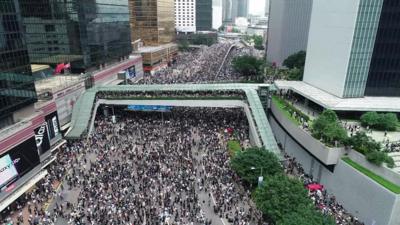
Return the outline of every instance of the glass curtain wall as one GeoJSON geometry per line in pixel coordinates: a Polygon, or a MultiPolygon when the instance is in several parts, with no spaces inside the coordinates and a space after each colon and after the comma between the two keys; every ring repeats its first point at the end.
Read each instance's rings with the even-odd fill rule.
{"type": "Polygon", "coordinates": [[[370,67],[365,93],[368,96],[400,96],[400,20],[400,0],[384,0],[380,20],[370,67]]]}

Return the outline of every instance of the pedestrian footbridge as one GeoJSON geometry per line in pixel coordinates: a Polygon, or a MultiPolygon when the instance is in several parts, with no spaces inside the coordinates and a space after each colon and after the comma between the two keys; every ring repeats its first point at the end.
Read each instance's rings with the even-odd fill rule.
{"type": "MultiPolygon", "coordinates": [[[[266,102],[262,103],[259,95],[267,97],[269,85],[265,84],[257,84],[225,83],[223,84],[182,84],[160,85],[127,85],[94,87],[84,92],[75,104],[73,111],[71,122],[71,127],[66,137],[69,139],[78,139],[90,132],[98,106],[101,104],[136,104],[159,105],[164,104],[174,106],[191,106],[196,107],[201,106],[210,107],[215,104],[213,107],[243,107],[249,120],[249,125],[254,127],[253,132],[259,142],[257,145],[263,146],[267,149],[279,153],[279,150],[267,118],[264,108],[266,108],[266,102]],[[226,96],[219,98],[219,93],[228,91],[240,93],[240,95],[227,98],[226,96]],[[103,99],[104,94],[112,93],[112,98],[103,99]],[[165,93],[174,93],[172,97],[166,98],[165,93]],[[184,94],[190,93],[190,97],[186,98],[184,94]],[[137,93],[139,97],[134,97],[137,93]],[[148,93],[152,95],[146,95],[148,93]],[[203,97],[207,94],[207,97],[203,97]]],[[[250,133],[253,133],[251,128],[250,133]]]]}

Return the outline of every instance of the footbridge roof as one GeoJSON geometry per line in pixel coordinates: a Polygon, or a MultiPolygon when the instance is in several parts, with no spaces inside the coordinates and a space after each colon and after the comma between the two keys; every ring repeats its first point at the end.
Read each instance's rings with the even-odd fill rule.
{"type": "Polygon", "coordinates": [[[96,99],[96,93],[101,92],[157,92],[170,91],[174,92],[185,91],[195,92],[214,91],[243,91],[245,94],[254,120],[258,130],[258,134],[265,148],[278,153],[279,151],[265,112],[257,91],[261,88],[269,88],[269,84],[257,84],[235,83],[222,83],[217,84],[181,84],[159,85],[129,85],[107,86],[94,87],[85,91],[75,104],[73,111],[71,122],[71,128],[66,137],[72,139],[80,138],[87,131],[92,117],[96,99]]]}

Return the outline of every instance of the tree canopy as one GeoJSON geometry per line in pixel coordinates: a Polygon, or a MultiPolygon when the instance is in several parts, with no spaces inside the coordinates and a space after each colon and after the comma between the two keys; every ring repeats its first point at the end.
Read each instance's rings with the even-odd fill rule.
{"type": "Polygon", "coordinates": [[[189,47],[189,42],[186,40],[181,40],[178,44],[178,49],[181,51],[188,51],[189,47]]]}
{"type": "Polygon", "coordinates": [[[253,35],[254,47],[259,50],[264,50],[263,41],[263,37],[259,35],[253,35]]]}
{"type": "Polygon", "coordinates": [[[284,66],[290,69],[296,68],[301,69],[303,69],[305,64],[306,54],[306,52],[304,51],[300,51],[296,53],[291,55],[287,58],[284,60],[283,65],[284,66]]]}
{"type": "Polygon", "coordinates": [[[316,211],[313,209],[308,207],[306,208],[299,207],[297,210],[285,215],[283,219],[276,224],[279,225],[334,225],[336,224],[333,218],[322,215],[320,212],[316,211]]]}
{"type": "Polygon", "coordinates": [[[273,152],[267,151],[262,148],[250,148],[238,154],[235,155],[230,162],[231,166],[242,179],[249,184],[253,185],[257,184],[258,178],[261,173],[262,168],[263,176],[267,176],[274,175],[279,173],[283,173],[283,170],[277,157],[273,152]],[[253,167],[255,169],[250,169],[253,167]]]}
{"type": "Polygon", "coordinates": [[[327,144],[331,145],[335,144],[335,140],[339,143],[344,143],[347,137],[347,133],[345,129],[339,124],[339,121],[337,116],[335,112],[331,110],[324,110],[322,114],[316,119],[313,121],[312,126],[312,134],[315,138],[320,139],[323,141],[327,144]]]}
{"type": "Polygon", "coordinates": [[[381,147],[380,143],[377,142],[372,139],[371,137],[367,136],[365,132],[358,132],[346,140],[345,145],[350,146],[355,150],[363,154],[366,154],[372,151],[378,151],[382,148],[381,147]]]}
{"type": "Polygon", "coordinates": [[[259,210],[270,217],[273,221],[280,221],[287,215],[298,210],[300,208],[308,208],[313,206],[312,202],[307,195],[307,191],[304,187],[302,183],[298,180],[290,178],[284,175],[275,175],[266,178],[264,184],[261,188],[257,188],[254,194],[254,200],[259,210]]]}
{"type": "Polygon", "coordinates": [[[233,68],[243,76],[248,78],[249,79],[255,79],[256,77],[263,76],[264,69],[265,63],[263,59],[259,59],[256,57],[248,55],[243,55],[245,56],[239,56],[234,58],[232,62],[233,68]]]}
{"type": "Polygon", "coordinates": [[[299,68],[295,67],[295,68],[288,70],[288,75],[287,79],[290,80],[301,80],[303,79],[304,69],[305,68],[299,68]]]}
{"type": "Polygon", "coordinates": [[[368,126],[371,128],[378,129],[376,130],[394,131],[397,129],[398,121],[396,114],[392,113],[383,113],[379,114],[376,112],[367,112],[362,115],[360,119],[361,121],[362,126],[368,126]]]}

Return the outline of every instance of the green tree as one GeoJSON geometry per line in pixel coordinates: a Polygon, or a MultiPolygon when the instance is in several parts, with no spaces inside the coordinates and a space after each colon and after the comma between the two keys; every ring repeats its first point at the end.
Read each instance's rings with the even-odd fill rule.
{"type": "Polygon", "coordinates": [[[395,131],[397,127],[398,122],[398,118],[397,118],[396,114],[392,113],[387,113],[385,114],[380,114],[379,122],[377,126],[377,129],[391,131],[395,131]]]}
{"type": "Polygon", "coordinates": [[[232,64],[233,68],[243,76],[248,78],[250,80],[255,80],[258,76],[263,76],[265,64],[264,60],[256,58],[256,57],[248,55],[243,55],[245,56],[239,56],[234,58],[232,62],[232,64]]]}
{"type": "Polygon", "coordinates": [[[264,50],[263,41],[263,37],[259,35],[253,35],[252,40],[253,38],[254,43],[254,47],[259,50],[264,50]]]}
{"type": "Polygon", "coordinates": [[[283,65],[284,66],[290,69],[297,68],[301,69],[304,68],[306,56],[306,52],[304,51],[300,51],[296,53],[291,55],[287,58],[284,60],[283,65]]]}
{"type": "Polygon", "coordinates": [[[297,68],[295,68],[288,70],[288,72],[287,79],[290,80],[302,80],[303,78],[304,69],[302,67],[301,69],[297,68]]]}
{"type": "Polygon", "coordinates": [[[380,151],[381,147],[380,143],[375,141],[371,137],[367,136],[365,132],[357,132],[356,134],[346,140],[345,144],[346,146],[350,146],[355,150],[365,155],[366,154],[372,151],[380,151]]]}
{"type": "Polygon", "coordinates": [[[395,131],[397,127],[398,121],[397,115],[393,113],[379,114],[376,112],[368,112],[363,114],[360,118],[362,126],[368,126],[375,129],[380,130],[391,131],[395,131]]]}
{"type": "Polygon", "coordinates": [[[360,118],[362,126],[370,126],[371,128],[376,126],[379,122],[380,117],[378,113],[376,112],[366,112],[368,113],[364,113],[360,118]]]}
{"type": "Polygon", "coordinates": [[[251,185],[256,185],[259,177],[262,169],[263,176],[268,176],[283,173],[283,170],[279,161],[276,155],[272,152],[266,150],[262,148],[250,148],[238,154],[235,154],[230,163],[233,170],[246,182],[251,185]]]}
{"type": "Polygon", "coordinates": [[[181,40],[178,44],[178,49],[181,51],[188,51],[189,47],[189,42],[185,39],[186,40],[181,40]]]}
{"type": "Polygon", "coordinates": [[[339,142],[340,143],[346,143],[347,141],[347,133],[345,129],[339,124],[339,121],[337,116],[335,112],[331,110],[324,110],[322,114],[316,119],[313,122],[311,132],[312,130],[312,135],[316,138],[321,139],[326,143],[331,145],[335,143],[335,141],[339,142]]]}
{"type": "Polygon", "coordinates": [[[289,213],[289,214],[285,215],[283,219],[281,221],[277,222],[277,225],[336,225],[336,224],[332,217],[323,215],[319,212],[315,210],[312,208],[300,208],[300,207],[295,211],[289,213]]]}
{"type": "Polygon", "coordinates": [[[290,178],[284,175],[274,175],[276,176],[267,177],[264,184],[261,188],[257,188],[254,194],[253,199],[256,204],[257,208],[264,214],[276,222],[281,220],[287,215],[292,212],[294,212],[300,208],[307,208],[312,207],[312,203],[307,194],[307,190],[304,188],[302,183],[298,180],[290,178]]]}
{"type": "Polygon", "coordinates": [[[386,158],[386,154],[384,152],[376,151],[372,151],[366,154],[366,159],[370,162],[378,166],[381,166],[384,161],[385,163],[386,158]]]}

